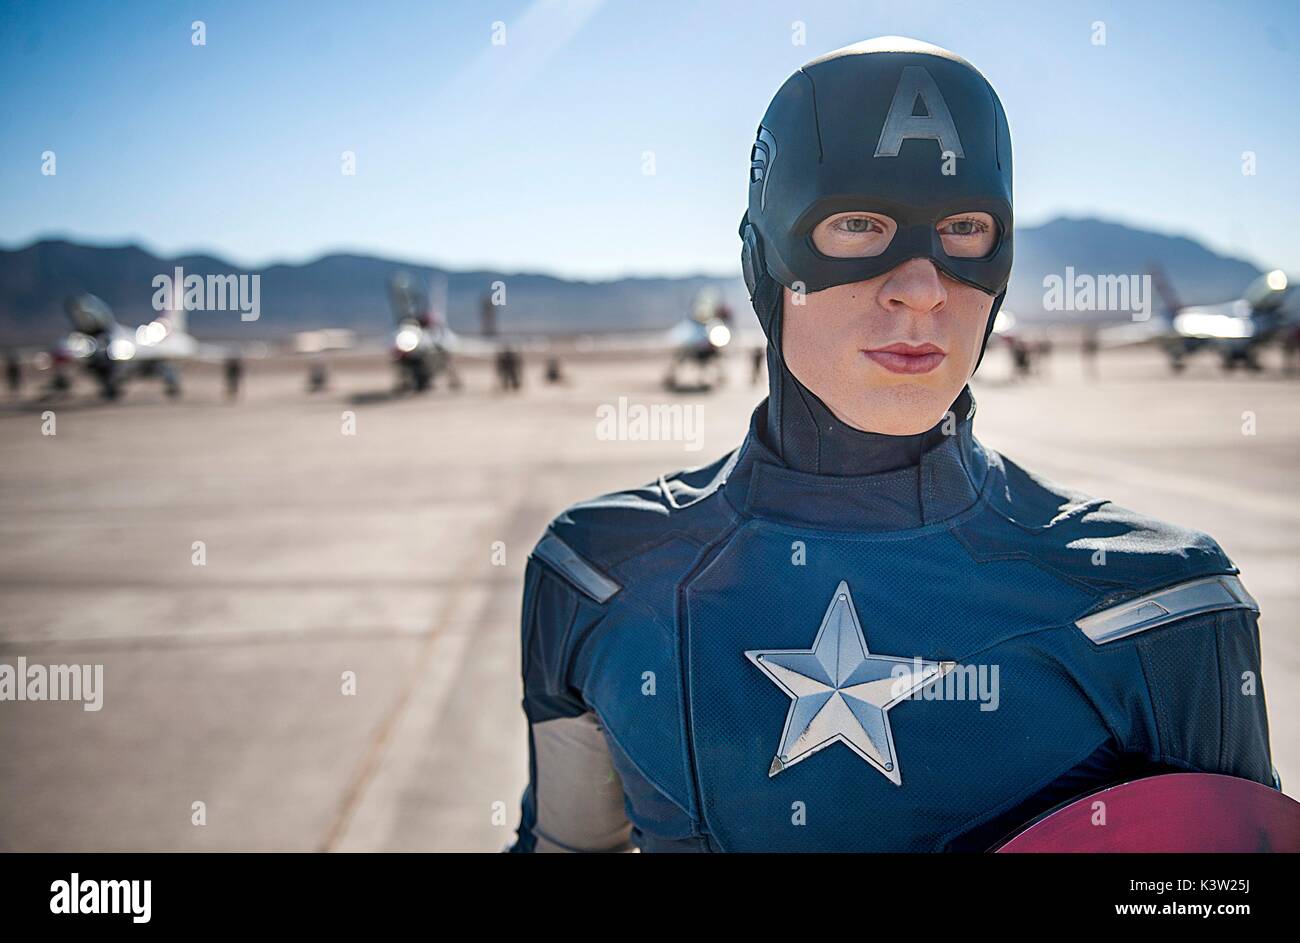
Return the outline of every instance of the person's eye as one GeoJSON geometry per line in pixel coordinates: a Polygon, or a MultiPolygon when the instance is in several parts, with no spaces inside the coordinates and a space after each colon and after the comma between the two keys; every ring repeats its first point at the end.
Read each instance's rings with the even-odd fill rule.
{"type": "Polygon", "coordinates": [[[998,239],[996,224],[991,214],[971,212],[967,214],[952,216],[941,221],[936,228],[942,242],[944,252],[953,258],[982,258],[994,250],[998,239]]]}
{"type": "Polygon", "coordinates": [[[960,236],[969,236],[978,235],[989,231],[989,224],[974,218],[962,218],[948,221],[942,230],[940,234],[960,236]]]}
{"type": "Polygon", "coordinates": [[[813,241],[817,249],[826,255],[835,258],[858,258],[879,255],[888,245],[897,226],[890,218],[864,212],[850,212],[827,217],[814,228],[813,241]]]}
{"type": "Polygon", "coordinates": [[[844,218],[838,221],[837,228],[849,233],[857,234],[875,231],[881,231],[880,225],[870,217],[857,216],[844,218]]]}

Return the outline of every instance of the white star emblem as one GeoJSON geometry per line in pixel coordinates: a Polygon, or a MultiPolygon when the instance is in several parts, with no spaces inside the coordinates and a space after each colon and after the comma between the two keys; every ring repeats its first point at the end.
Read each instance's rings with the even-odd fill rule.
{"type": "Polygon", "coordinates": [[[778,749],[768,773],[770,777],[836,742],[841,742],[898,786],[902,782],[887,712],[899,702],[952,669],[956,663],[870,654],[846,582],[840,581],[810,650],[748,650],[744,654],[792,699],[778,749]]]}

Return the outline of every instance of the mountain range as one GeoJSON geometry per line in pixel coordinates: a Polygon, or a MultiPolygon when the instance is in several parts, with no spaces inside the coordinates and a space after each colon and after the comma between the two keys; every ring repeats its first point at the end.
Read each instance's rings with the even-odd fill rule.
{"type": "MultiPolygon", "coordinates": [[[[189,326],[197,336],[211,338],[271,338],[306,329],[341,326],[369,336],[387,332],[392,322],[386,287],[393,274],[407,271],[421,287],[445,278],[448,321],[457,332],[477,333],[481,302],[497,282],[504,284],[506,304],[495,312],[501,331],[514,334],[573,333],[660,329],[671,326],[690,310],[692,300],[701,289],[714,288],[738,312],[749,311],[746,291],[738,276],[641,277],[596,281],[571,280],[543,274],[488,271],[457,271],[358,254],[331,254],[301,265],[278,264],[248,271],[208,254],[161,258],[136,245],[94,246],[47,238],[21,248],[0,250],[0,344],[46,344],[67,330],[62,303],[70,293],[92,292],[105,300],[124,324],[142,323],[154,317],[152,279],[181,267],[187,275],[261,275],[261,317],[244,323],[237,312],[193,312],[189,326]]],[[[1195,241],[1093,219],[1059,218],[1040,226],[1016,228],[1015,267],[1006,306],[1025,321],[1086,320],[1089,313],[1043,311],[1044,278],[1072,267],[1077,274],[1138,273],[1158,266],[1184,302],[1209,303],[1237,298],[1259,271],[1251,262],[1216,254],[1195,241]]]]}

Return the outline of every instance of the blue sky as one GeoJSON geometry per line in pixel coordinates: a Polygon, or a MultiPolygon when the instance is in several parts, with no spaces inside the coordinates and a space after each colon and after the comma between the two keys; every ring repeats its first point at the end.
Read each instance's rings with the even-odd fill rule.
{"type": "Polygon", "coordinates": [[[787,75],[808,59],[865,37],[901,33],[946,46],[974,62],[1000,90],[1016,149],[1016,210],[1021,225],[1061,215],[1092,215],[1195,237],[1215,249],[1300,273],[1300,93],[1300,2],[990,3],[574,0],[459,2],[7,2],[0,31],[0,242],[10,248],[50,234],[112,245],[135,240],[160,253],[207,250],[244,264],[306,260],[332,250],[363,251],[463,268],[545,271],[583,277],[735,271],[750,143],[766,103],[787,75]],[[57,175],[41,175],[41,154],[55,151],[57,175]],[[206,23],[206,46],[190,43],[195,19],[206,23]],[[1256,175],[1242,175],[1242,151],[1256,153],[1256,175]],[[356,175],[341,173],[343,151],[356,154],[356,175]],[[505,22],[505,45],[492,45],[494,20],[505,22]],[[805,23],[806,45],[792,43],[794,21],[805,23]],[[1092,44],[1095,21],[1105,23],[1106,45],[1092,44]],[[653,152],[655,174],[642,173],[646,151],[653,152]]]}

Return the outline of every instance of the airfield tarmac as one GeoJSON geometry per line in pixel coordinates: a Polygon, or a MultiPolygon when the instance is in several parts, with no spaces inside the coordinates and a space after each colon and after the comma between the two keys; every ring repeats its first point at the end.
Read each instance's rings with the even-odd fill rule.
{"type": "MultiPolygon", "coordinates": [[[[390,398],[391,374],[382,359],[344,358],[335,363],[327,393],[305,394],[305,361],[284,357],[249,363],[241,400],[225,403],[215,368],[189,368],[183,400],[169,403],[151,382],[134,386],[121,404],[101,405],[84,384],[65,402],[11,402],[0,413],[0,663],[104,665],[103,710],[91,712],[74,702],[0,702],[0,849],[57,851],[158,850],[497,850],[511,842],[527,768],[525,726],[519,707],[518,616],[524,559],[550,517],[577,499],[647,481],[664,471],[708,462],[738,442],[762,390],[749,386],[748,357],[731,359],[729,384],[718,394],[670,397],[660,390],[660,357],[566,359],[567,385],[542,386],[538,358],[528,358],[522,395],[496,393],[485,367],[466,367],[463,392],[390,398]],[[622,395],[634,403],[695,402],[703,406],[702,449],[688,452],[681,441],[606,441],[596,435],[596,409],[622,395]],[[56,435],[42,435],[43,410],[55,412],[56,435]],[[354,412],[356,435],[344,435],[345,411],[354,412]],[[202,541],[207,562],[194,566],[195,541],[202,541]],[[357,693],[341,693],[349,671],[357,693]],[[200,801],[207,824],[192,823],[200,801]]],[[[1137,351],[1105,356],[1099,381],[1086,380],[1074,353],[1058,353],[1045,376],[1011,384],[1005,355],[992,353],[976,386],[980,439],[1047,477],[1214,535],[1236,561],[1263,610],[1264,673],[1275,762],[1289,794],[1300,795],[1300,412],[1297,382],[1278,375],[1224,377],[1206,360],[1174,379],[1154,353],[1137,351]]]]}

